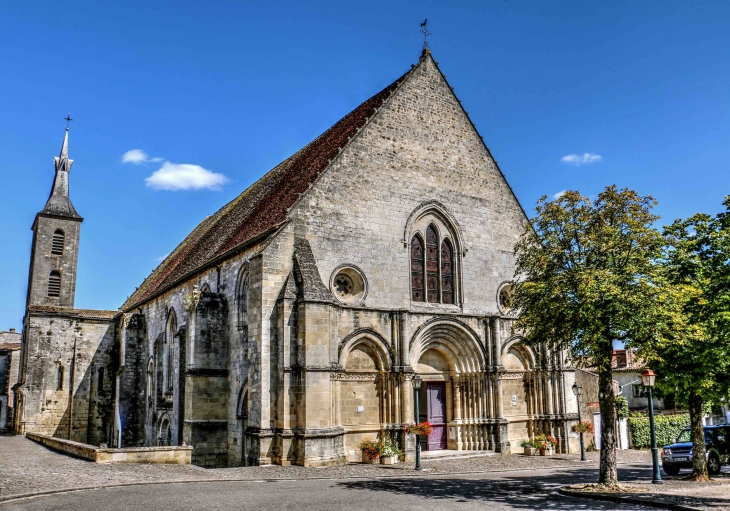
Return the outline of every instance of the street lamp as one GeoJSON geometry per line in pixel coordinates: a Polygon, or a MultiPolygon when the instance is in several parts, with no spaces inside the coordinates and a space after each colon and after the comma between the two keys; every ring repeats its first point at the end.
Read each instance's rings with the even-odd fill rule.
{"type": "Polygon", "coordinates": [[[586,461],[584,445],[584,440],[582,426],[581,410],[580,399],[581,394],[582,396],[583,390],[581,384],[576,381],[572,386],[572,390],[577,399],[578,411],[578,416],[579,426],[581,429],[579,433],[580,435],[581,461],[586,461]]]}
{"type": "Polygon", "coordinates": [[[658,458],[658,451],[656,441],[656,435],[655,428],[653,407],[652,388],[655,383],[656,375],[650,368],[645,368],[640,376],[642,383],[648,390],[648,402],[650,423],[651,445],[653,468],[652,483],[657,484],[663,484],[660,473],[658,458]]]}
{"type": "MultiPolygon", "coordinates": [[[[415,421],[417,425],[420,419],[419,398],[419,391],[421,387],[421,383],[422,381],[420,376],[417,373],[412,379],[412,385],[414,390],[415,398],[415,421]]],[[[423,470],[422,469],[420,458],[421,451],[420,440],[420,435],[416,432],[416,463],[415,470],[419,471],[423,470]]]]}

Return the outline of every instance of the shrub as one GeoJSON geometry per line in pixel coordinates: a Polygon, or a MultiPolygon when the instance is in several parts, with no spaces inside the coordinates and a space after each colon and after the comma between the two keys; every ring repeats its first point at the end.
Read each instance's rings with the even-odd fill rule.
{"type": "Polygon", "coordinates": [[[617,419],[624,419],[629,417],[629,408],[627,399],[624,395],[616,396],[615,400],[617,411],[617,419]]]}
{"type": "MultiPolygon", "coordinates": [[[[659,415],[655,416],[655,423],[657,446],[661,448],[662,446],[674,443],[680,432],[684,429],[689,427],[690,423],[689,414],[668,416],[659,415]]],[[[639,448],[650,447],[651,443],[649,418],[645,416],[637,414],[633,414],[628,418],[628,423],[634,447],[639,448]]]]}
{"type": "Polygon", "coordinates": [[[534,448],[536,447],[533,442],[534,441],[527,440],[523,440],[520,445],[523,447],[530,447],[534,448]]]}

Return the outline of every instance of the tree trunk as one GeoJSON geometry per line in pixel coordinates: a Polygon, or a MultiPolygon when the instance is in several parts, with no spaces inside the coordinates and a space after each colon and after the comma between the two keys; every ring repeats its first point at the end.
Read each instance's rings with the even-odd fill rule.
{"type": "Polygon", "coordinates": [[[612,344],[610,340],[601,350],[601,358],[598,362],[599,390],[599,400],[601,416],[601,448],[600,455],[599,484],[614,486],[618,484],[616,457],[616,436],[615,432],[616,408],[611,366],[612,344]]]}
{"type": "Polygon", "coordinates": [[[692,477],[695,481],[702,482],[709,481],[706,452],[702,407],[703,403],[702,397],[691,391],[689,398],[689,407],[693,444],[693,472],[692,477]]]}

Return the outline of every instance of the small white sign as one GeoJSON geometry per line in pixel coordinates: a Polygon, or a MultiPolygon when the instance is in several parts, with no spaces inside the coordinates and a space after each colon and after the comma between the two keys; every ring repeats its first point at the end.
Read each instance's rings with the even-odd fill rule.
{"type": "Polygon", "coordinates": [[[449,427],[449,439],[451,440],[455,440],[456,438],[456,428],[454,427],[449,427]]]}
{"type": "Polygon", "coordinates": [[[517,406],[517,397],[516,395],[512,395],[512,406],[517,406]]]}
{"type": "Polygon", "coordinates": [[[360,413],[364,412],[364,406],[358,406],[357,408],[357,412],[360,413]]]}

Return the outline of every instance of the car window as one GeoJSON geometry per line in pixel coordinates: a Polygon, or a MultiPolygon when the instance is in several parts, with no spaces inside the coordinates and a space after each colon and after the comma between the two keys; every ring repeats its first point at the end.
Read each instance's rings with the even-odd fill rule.
{"type": "Polygon", "coordinates": [[[686,429],[681,432],[676,441],[678,443],[686,442],[690,442],[692,438],[691,435],[691,431],[690,429],[686,429]]]}

